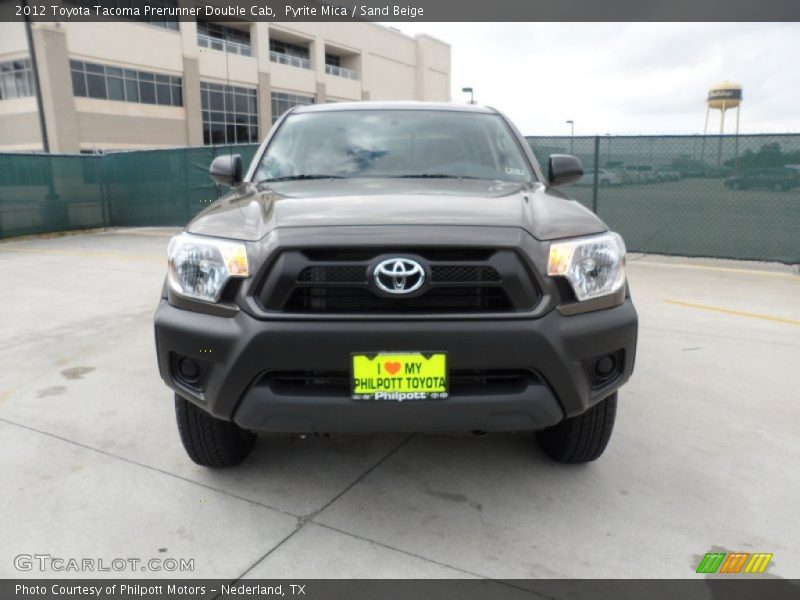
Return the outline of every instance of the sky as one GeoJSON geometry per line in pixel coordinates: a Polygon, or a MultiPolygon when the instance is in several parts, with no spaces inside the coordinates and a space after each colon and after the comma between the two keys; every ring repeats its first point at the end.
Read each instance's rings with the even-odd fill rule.
{"type": "MultiPolygon", "coordinates": [[[[565,120],[575,121],[575,135],[670,133],[702,133],[705,120],[705,101],[709,87],[726,79],[743,85],[740,131],[747,133],[783,133],[800,131],[800,23],[387,23],[410,35],[426,33],[452,44],[452,100],[462,103],[468,100],[461,87],[474,87],[476,102],[496,107],[508,115],[526,135],[569,135],[570,127],[565,120]]],[[[709,123],[709,133],[719,131],[720,113],[712,111],[709,123]]],[[[735,112],[727,112],[725,132],[734,132],[735,112]]]]}

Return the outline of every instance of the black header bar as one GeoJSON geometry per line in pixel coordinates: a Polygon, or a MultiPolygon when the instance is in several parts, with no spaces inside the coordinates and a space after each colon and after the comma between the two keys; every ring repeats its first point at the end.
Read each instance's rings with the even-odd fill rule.
{"type": "Polygon", "coordinates": [[[680,580],[418,580],[413,579],[359,580],[327,580],[313,579],[271,580],[253,579],[233,580],[187,579],[58,579],[0,580],[0,598],[7,600],[275,600],[407,600],[411,599],[430,600],[634,600],[651,599],[712,600],[773,600],[796,599],[800,590],[800,581],[783,579],[767,576],[759,579],[706,576],[698,575],[696,579],[680,580]]]}
{"type": "Polygon", "coordinates": [[[657,22],[661,21],[708,22],[743,22],[800,21],[800,3],[796,0],[642,0],[399,0],[395,2],[388,0],[207,0],[203,2],[124,0],[0,0],[0,21],[22,20],[26,11],[33,21],[50,22],[120,20],[195,20],[199,17],[216,21],[315,21],[340,22],[358,20],[392,22],[422,21],[427,22],[657,22]]]}

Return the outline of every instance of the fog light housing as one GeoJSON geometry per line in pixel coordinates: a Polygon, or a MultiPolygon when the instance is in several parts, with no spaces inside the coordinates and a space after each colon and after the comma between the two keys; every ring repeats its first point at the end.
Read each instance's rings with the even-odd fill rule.
{"type": "Polygon", "coordinates": [[[211,365],[206,361],[174,353],[172,353],[172,372],[174,380],[179,384],[195,391],[202,391],[211,365]]]}
{"type": "Polygon", "coordinates": [[[622,349],[614,352],[596,356],[586,360],[584,363],[588,378],[592,389],[596,389],[601,388],[611,383],[621,375],[624,363],[622,349]]]}
{"type": "Polygon", "coordinates": [[[200,366],[197,362],[190,358],[183,357],[178,360],[178,372],[182,379],[187,382],[194,382],[198,381],[202,373],[200,366]]]}
{"type": "Polygon", "coordinates": [[[616,361],[614,355],[605,355],[594,363],[594,374],[599,379],[604,379],[612,375],[616,367],[616,361]]]}

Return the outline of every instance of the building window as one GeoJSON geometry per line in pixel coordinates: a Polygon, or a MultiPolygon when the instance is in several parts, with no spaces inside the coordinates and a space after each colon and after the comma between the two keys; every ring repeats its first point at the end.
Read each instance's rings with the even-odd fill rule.
{"type": "Polygon", "coordinates": [[[254,143],[258,141],[257,89],[204,82],[200,83],[204,139],[204,145],[247,143],[254,143]]]}
{"type": "Polygon", "coordinates": [[[278,63],[306,69],[311,69],[310,53],[308,47],[286,42],[280,40],[270,39],[270,61],[278,63]]]}
{"type": "Polygon", "coordinates": [[[341,67],[341,57],[332,54],[326,53],[325,56],[325,64],[330,66],[341,67]]]}
{"type": "Polygon", "coordinates": [[[178,77],[71,60],[70,63],[74,96],[116,101],[173,106],[182,106],[182,79],[178,77]]]}
{"type": "Polygon", "coordinates": [[[0,100],[33,96],[35,92],[35,84],[30,59],[29,58],[5,62],[0,63],[0,100]]]}
{"type": "Polygon", "coordinates": [[[250,35],[246,32],[230,27],[200,20],[197,20],[197,37],[199,46],[241,55],[248,56],[252,55],[250,35]]]}
{"type": "Polygon", "coordinates": [[[271,99],[272,121],[273,125],[280,116],[288,110],[296,106],[304,106],[314,104],[314,96],[299,95],[280,92],[271,92],[271,99]]]}
{"type": "MultiPolygon", "coordinates": [[[[87,7],[94,15],[94,7],[97,6],[114,10],[119,10],[120,14],[124,14],[123,9],[129,10],[137,5],[129,0],[63,0],[67,3],[82,7],[87,7]]],[[[178,31],[179,26],[177,21],[166,20],[153,15],[145,15],[141,9],[139,16],[120,16],[123,18],[148,24],[170,30],[178,31]]],[[[154,8],[177,8],[178,4],[178,0],[148,0],[148,4],[154,8]]]]}

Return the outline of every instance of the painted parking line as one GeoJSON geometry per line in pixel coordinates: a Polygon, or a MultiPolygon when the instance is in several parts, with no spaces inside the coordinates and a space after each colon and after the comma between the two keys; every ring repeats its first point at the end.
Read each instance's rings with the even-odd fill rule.
{"type": "Polygon", "coordinates": [[[681,269],[702,270],[727,273],[743,274],[762,277],[775,278],[793,280],[800,283],[800,278],[797,274],[785,272],[766,271],[753,269],[746,269],[730,267],[716,267],[704,265],[698,265],[687,263],[665,263],[651,262],[631,261],[626,265],[629,267],[633,265],[638,266],[676,268],[681,269]]]}
{"type": "Polygon", "coordinates": [[[141,229],[126,229],[110,230],[102,232],[101,235],[122,236],[134,235],[140,237],[169,238],[174,236],[181,232],[180,228],[145,228],[141,229]]]}
{"type": "Polygon", "coordinates": [[[791,325],[800,327],[800,320],[791,319],[764,314],[737,310],[714,306],[686,302],[667,299],[663,303],[679,306],[737,316],[764,320],[791,325]]]}
{"type": "Polygon", "coordinates": [[[166,260],[165,255],[145,254],[129,254],[110,251],[78,250],[51,249],[31,248],[14,248],[0,247],[0,253],[6,252],[15,253],[29,253],[59,256],[92,257],[97,257],[136,261],[166,260]]]}

